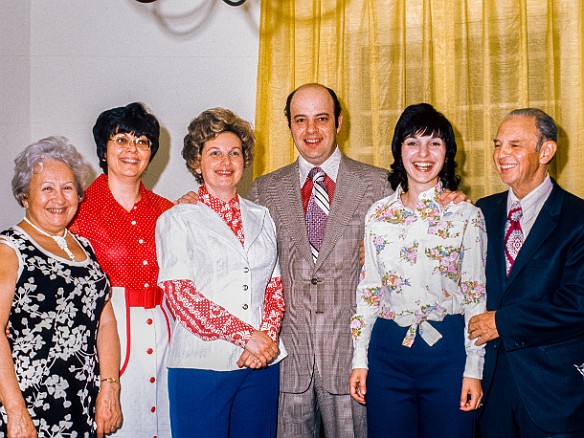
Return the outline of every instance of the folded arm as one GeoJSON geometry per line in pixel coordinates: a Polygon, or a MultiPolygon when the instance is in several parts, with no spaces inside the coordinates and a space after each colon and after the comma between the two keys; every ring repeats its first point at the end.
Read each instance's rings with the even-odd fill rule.
{"type": "Polygon", "coordinates": [[[267,334],[255,329],[249,324],[233,315],[221,306],[208,299],[197,291],[192,281],[181,278],[181,280],[168,280],[163,282],[163,287],[170,306],[176,317],[185,328],[206,341],[224,340],[247,350],[254,355],[263,367],[278,353],[277,345],[267,334]]]}

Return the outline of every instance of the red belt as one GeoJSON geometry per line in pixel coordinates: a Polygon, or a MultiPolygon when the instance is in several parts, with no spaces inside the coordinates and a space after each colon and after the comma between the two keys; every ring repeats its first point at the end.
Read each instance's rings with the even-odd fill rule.
{"type": "Polygon", "coordinates": [[[126,288],[125,291],[126,305],[129,307],[142,307],[148,309],[155,307],[162,304],[163,290],[158,287],[148,287],[150,288],[136,289],[130,289],[126,288]]]}

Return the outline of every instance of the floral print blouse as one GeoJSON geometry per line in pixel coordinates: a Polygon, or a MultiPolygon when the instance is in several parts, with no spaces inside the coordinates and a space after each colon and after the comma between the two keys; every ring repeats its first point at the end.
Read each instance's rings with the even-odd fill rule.
{"type": "MultiPolygon", "coordinates": [[[[357,313],[351,318],[350,325],[354,341],[353,368],[368,368],[367,353],[372,327],[378,317],[393,320],[402,327],[409,327],[402,343],[405,347],[411,347],[419,335],[423,341],[433,346],[442,336],[430,321],[442,321],[446,315],[464,314],[466,327],[471,316],[485,311],[486,297],[485,268],[487,241],[485,224],[481,210],[467,202],[443,206],[438,199],[443,189],[440,183],[435,187],[420,194],[415,212],[410,210],[401,203],[402,187],[398,187],[394,194],[375,203],[366,215],[365,224],[365,261],[357,291],[357,313]]],[[[466,361],[464,376],[481,379],[484,361],[484,346],[476,346],[465,334],[466,361]]]]}

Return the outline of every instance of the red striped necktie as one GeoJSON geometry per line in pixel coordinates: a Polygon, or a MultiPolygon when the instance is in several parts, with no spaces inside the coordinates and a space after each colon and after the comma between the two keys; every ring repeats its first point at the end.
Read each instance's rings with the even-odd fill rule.
{"type": "Polygon", "coordinates": [[[310,243],[313,260],[316,263],[323,238],[328,218],[330,207],[330,203],[327,189],[324,183],[325,173],[320,167],[313,167],[307,177],[313,181],[313,188],[307,206],[305,218],[307,228],[308,238],[310,243]]]}
{"type": "Polygon", "coordinates": [[[505,250],[506,270],[507,276],[509,276],[515,260],[524,242],[524,235],[521,226],[520,221],[523,216],[523,211],[520,202],[515,202],[509,211],[505,227],[505,236],[504,240],[505,244],[505,250]]]}

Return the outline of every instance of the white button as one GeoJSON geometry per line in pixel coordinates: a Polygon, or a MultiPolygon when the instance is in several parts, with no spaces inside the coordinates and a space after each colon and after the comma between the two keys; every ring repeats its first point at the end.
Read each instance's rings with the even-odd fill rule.
{"type": "Polygon", "coordinates": [[[131,222],[132,225],[136,225],[136,221],[134,220],[132,221],[131,222]]]}
{"type": "Polygon", "coordinates": [[[143,262],[143,265],[148,265],[148,261],[147,260],[143,260],[142,264],[143,262]]]}
{"type": "Polygon", "coordinates": [[[138,242],[138,243],[143,244],[144,242],[144,240],[143,239],[139,239],[138,242]]]}
{"type": "Polygon", "coordinates": [[[144,287],[148,288],[149,287],[149,283],[146,283],[145,282],[144,287]]]}

